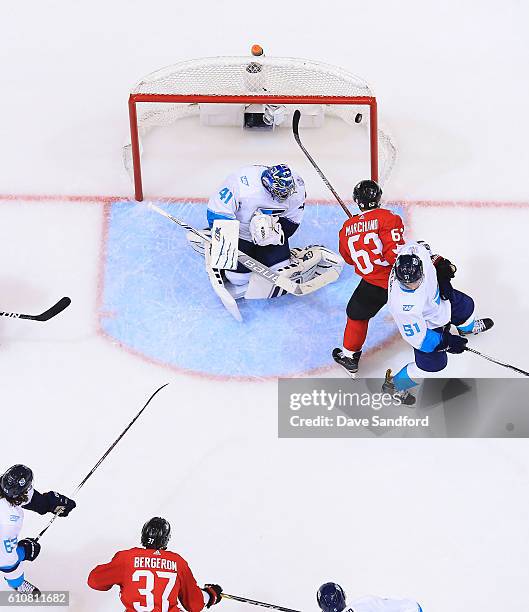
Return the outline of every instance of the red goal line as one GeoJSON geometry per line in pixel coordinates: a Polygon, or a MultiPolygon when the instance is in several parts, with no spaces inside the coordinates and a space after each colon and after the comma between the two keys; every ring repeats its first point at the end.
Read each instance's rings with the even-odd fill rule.
{"type": "MultiPolygon", "coordinates": [[[[0,203],[17,202],[32,202],[36,203],[55,202],[65,202],[95,204],[106,204],[119,201],[126,201],[135,202],[132,195],[95,195],[61,194],[0,194],[0,203]]],[[[529,201],[520,201],[454,200],[409,200],[389,199],[385,203],[409,207],[458,207],[491,208],[529,208],[529,201]]],[[[203,204],[207,203],[208,198],[192,196],[188,197],[157,196],[149,198],[153,201],[171,203],[192,203],[203,204]]],[[[308,199],[307,203],[311,205],[321,204],[326,205],[337,205],[334,199],[308,199]]]]}

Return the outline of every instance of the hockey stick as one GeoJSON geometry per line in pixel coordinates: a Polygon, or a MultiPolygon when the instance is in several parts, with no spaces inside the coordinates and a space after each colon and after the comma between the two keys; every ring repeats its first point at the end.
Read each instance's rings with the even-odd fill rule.
{"type": "MultiPolygon", "coordinates": [[[[311,280],[304,283],[296,283],[286,276],[274,271],[241,251],[237,251],[237,257],[238,261],[249,270],[273,284],[283,289],[290,294],[298,296],[309,294],[337,279],[339,274],[336,270],[332,269],[311,280]]],[[[178,225],[198,236],[207,243],[211,243],[211,238],[202,232],[194,228],[183,221],[173,216],[153,203],[147,204],[152,210],[169,219],[178,225]]]]}
{"type": "Polygon", "coordinates": [[[339,195],[328,180],[315,161],[302,143],[299,134],[299,124],[301,116],[301,112],[297,109],[296,109],[293,116],[293,133],[296,141],[299,146],[322,180],[332,193],[346,214],[350,218],[353,216],[339,195]]]}
{"type": "MultiPolygon", "coordinates": [[[[251,257],[238,250],[237,258],[240,263],[253,272],[264,278],[273,284],[278,285],[286,291],[293,294],[299,294],[300,292],[296,290],[298,285],[287,278],[270,269],[251,257]]],[[[194,228],[183,221],[173,216],[154,204],[150,202],[148,205],[152,210],[169,219],[181,227],[200,237],[204,241],[211,244],[211,238],[202,232],[194,228]]]]}
{"type": "Polygon", "coordinates": [[[237,596],[231,595],[224,593],[222,593],[222,598],[230,599],[241,602],[251,604],[256,606],[260,606],[272,609],[278,610],[282,612],[299,612],[299,611],[277,605],[271,604],[249,599],[244,597],[237,596]]]}
{"type": "MultiPolygon", "coordinates": [[[[107,450],[104,454],[76,488],[72,495],[75,495],[84,485],[114,448],[141,415],[148,406],[157,393],[170,383],[166,383],[159,387],[150,397],[142,408],[123,431],[120,435],[107,450]]],[[[57,512],[50,520],[48,524],[38,535],[35,539],[37,542],[51,526],[58,516],[60,516],[60,512],[57,512]]]]}
{"type": "Polygon", "coordinates": [[[509,364],[504,363],[499,361],[476,350],[465,346],[465,351],[471,352],[485,359],[503,367],[511,369],[525,376],[529,376],[529,372],[523,370],[509,364]]]}
{"type": "Polygon", "coordinates": [[[53,306],[49,309],[42,313],[38,315],[31,315],[14,313],[6,312],[0,312],[0,316],[32,320],[41,322],[45,322],[59,314],[68,307],[71,303],[71,299],[68,297],[63,297],[53,306]]]}

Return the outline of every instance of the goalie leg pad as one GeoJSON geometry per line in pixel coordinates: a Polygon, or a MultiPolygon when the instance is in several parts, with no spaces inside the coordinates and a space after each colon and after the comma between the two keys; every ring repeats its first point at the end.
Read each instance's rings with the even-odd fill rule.
{"type": "MultiPolygon", "coordinates": [[[[291,249],[292,258],[269,267],[289,279],[301,285],[305,285],[305,292],[309,293],[315,291],[336,280],[343,269],[344,263],[343,258],[326,247],[315,245],[303,248],[291,249]],[[310,284],[309,288],[305,283],[310,284]]],[[[261,299],[279,297],[288,293],[280,287],[252,274],[245,296],[248,299],[261,299]]]]}
{"type": "Polygon", "coordinates": [[[285,273],[290,279],[299,284],[299,295],[307,295],[337,280],[344,266],[344,262],[341,256],[322,246],[315,245],[297,250],[293,253],[300,271],[295,271],[295,266],[290,266],[290,269],[286,269],[285,273]]]}
{"type": "Polygon", "coordinates": [[[251,275],[252,277],[252,272],[240,272],[226,271],[226,279],[232,284],[237,286],[241,286],[247,284],[250,280],[251,275]]]}
{"type": "MultiPolygon", "coordinates": [[[[276,285],[257,275],[252,273],[249,280],[248,287],[244,296],[247,299],[265,299],[279,297],[288,293],[287,291],[276,285]]],[[[290,264],[290,259],[271,266],[272,270],[277,271],[290,264]]]]}
{"type": "Polygon", "coordinates": [[[242,317],[234,297],[230,293],[226,288],[220,270],[212,268],[211,263],[211,255],[208,248],[205,250],[205,256],[206,270],[213,289],[227,310],[237,321],[242,322],[242,317]]]}
{"type": "MultiPolygon", "coordinates": [[[[293,262],[289,268],[293,270],[297,267],[301,277],[301,282],[307,282],[331,270],[335,270],[338,276],[343,269],[344,262],[340,255],[325,247],[318,245],[312,245],[304,248],[300,248],[292,249],[292,256],[293,262]]],[[[289,270],[288,266],[285,270],[289,270]]]]}

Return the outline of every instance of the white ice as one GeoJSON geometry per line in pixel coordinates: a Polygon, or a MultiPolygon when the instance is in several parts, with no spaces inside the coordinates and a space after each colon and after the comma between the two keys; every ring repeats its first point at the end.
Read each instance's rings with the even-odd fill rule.
{"type": "MultiPolygon", "coordinates": [[[[366,2],[284,3],[139,1],[29,2],[4,4],[0,34],[2,93],[0,100],[0,282],[1,310],[38,312],[63,295],[72,296],[72,308],[48,324],[0,320],[1,470],[18,461],[34,467],[37,489],[71,491],[158,385],[171,382],[81,491],[72,518],[57,521],[42,540],[43,554],[26,573],[41,589],[70,589],[75,612],[120,610],[117,592],[98,593],[86,587],[86,575],[95,564],[109,560],[116,550],[136,545],[142,523],[153,514],[167,517],[173,524],[172,548],[187,558],[199,581],[222,583],[226,591],[310,612],[316,610],[315,591],[324,580],[340,581],[351,597],[373,594],[415,597],[427,612],[522,612],[527,611],[529,450],[524,440],[277,440],[275,383],[220,382],[178,374],[125,352],[97,334],[97,303],[103,206],[96,198],[71,202],[66,196],[132,195],[132,188],[121,166],[121,146],[127,131],[127,89],[144,74],[179,60],[204,56],[246,54],[250,44],[258,41],[270,55],[307,57],[336,64],[368,78],[378,94],[381,114],[399,144],[399,164],[385,191],[388,198],[412,201],[501,202],[512,206],[414,206],[412,236],[426,239],[458,264],[458,282],[477,298],[481,312],[496,319],[496,328],[475,342],[479,349],[527,369],[527,277],[529,89],[528,5],[518,0],[366,2]],[[34,195],[58,195],[56,199],[32,201],[34,195]]],[[[200,130],[190,121],[152,134],[145,147],[146,194],[206,197],[226,173],[241,163],[287,158],[306,177],[311,198],[330,196],[285,132],[275,141],[238,133],[226,148],[223,131],[200,130]]],[[[307,135],[307,143],[342,195],[348,196],[355,174],[350,155],[359,160],[333,126],[307,135]]],[[[406,360],[410,352],[399,340],[365,359],[364,374],[378,374],[406,360]]],[[[469,354],[450,360],[451,376],[507,376],[511,373],[469,354]]],[[[28,512],[24,535],[34,535],[46,522],[28,512]]],[[[220,605],[228,612],[250,608],[227,600],[220,605]]]]}

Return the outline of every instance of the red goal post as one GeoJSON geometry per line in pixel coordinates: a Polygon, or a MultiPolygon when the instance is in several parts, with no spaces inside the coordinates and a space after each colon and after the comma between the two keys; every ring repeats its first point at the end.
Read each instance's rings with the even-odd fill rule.
{"type": "MultiPolygon", "coordinates": [[[[355,126],[359,110],[368,109],[368,118],[362,122],[369,130],[369,154],[371,178],[384,183],[392,170],[396,157],[396,148],[392,139],[379,125],[376,97],[365,81],[339,68],[318,62],[289,58],[218,57],[182,62],[155,72],[142,79],[132,90],[129,97],[130,142],[124,148],[124,164],[134,180],[135,200],[143,201],[143,186],[141,166],[141,139],[152,127],[170,124],[182,117],[200,113],[204,105],[234,105],[242,108],[271,105],[283,106],[292,114],[297,107],[301,110],[303,127],[304,109],[322,109],[322,115],[329,114],[339,116],[347,123],[355,126]]],[[[285,124],[291,127],[291,121],[285,124]]]]}

